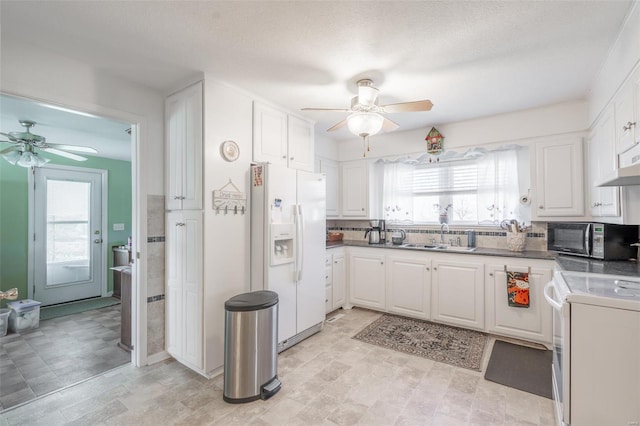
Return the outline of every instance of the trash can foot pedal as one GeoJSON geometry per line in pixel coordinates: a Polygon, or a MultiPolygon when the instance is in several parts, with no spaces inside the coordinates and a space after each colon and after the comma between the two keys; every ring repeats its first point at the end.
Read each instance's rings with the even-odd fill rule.
{"type": "Polygon", "coordinates": [[[277,377],[276,377],[266,384],[262,386],[261,393],[261,399],[265,400],[276,394],[281,388],[281,383],[277,377]]]}

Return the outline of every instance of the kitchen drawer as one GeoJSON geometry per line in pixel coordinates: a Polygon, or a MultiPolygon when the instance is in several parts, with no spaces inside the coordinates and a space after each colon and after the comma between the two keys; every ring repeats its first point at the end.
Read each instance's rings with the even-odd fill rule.
{"type": "Polygon", "coordinates": [[[330,285],[326,287],[325,307],[325,312],[328,313],[332,311],[332,288],[330,285]]]}
{"type": "Polygon", "coordinates": [[[328,287],[329,286],[332,284],[332,267],[330,266],[325,268],[325,283],[328,287]]]}

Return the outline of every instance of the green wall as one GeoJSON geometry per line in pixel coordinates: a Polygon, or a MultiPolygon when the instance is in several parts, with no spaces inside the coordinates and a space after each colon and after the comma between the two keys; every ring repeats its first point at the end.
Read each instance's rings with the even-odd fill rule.
{"type": "MultiPolygon", "coordinates": [[[[27,242],[28,224],[28,169],[10,164],[0,157],[0,290],[17,287],[19,291],[19,299],[27,298],[27,262],[28,246],[27,242]]],[[[131,234],[131,206],[132,200],[131,163],[127,161],[113,160],[89,156],[86,162],[78,162],[53,155],[47,155],[51,160],[50,164],[64,165],[108,170],[108,229],[106,241],[108,252],[108,266],[112,266],[113,260],[111,248],[114,245],[124,245],[131,234]],[[125,223],[125,231],[113,231],[113,223],[125,223]]],[[[107,273],[110,291],[113,287],[113,278],[111,273],[107,273]]],[[[6,144],[0,144],[1,149],[6,144]]]]}

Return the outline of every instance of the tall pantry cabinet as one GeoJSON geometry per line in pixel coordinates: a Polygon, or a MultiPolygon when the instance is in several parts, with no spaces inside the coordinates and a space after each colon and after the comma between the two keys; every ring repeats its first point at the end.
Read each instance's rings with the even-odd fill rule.
{"type": "Polygon", "coordinates": [[[166,179],[166,207],[167,211],[166,230],[166,313],[166,348],[168,353],[178,361],[199,372],[204,373],[203,346],[203,281],[202,277],[203,215],[202,167],[203,131],[203,83],[199,82],[168,97],[165,104],[165,122],[167,174],[166,179]]]}

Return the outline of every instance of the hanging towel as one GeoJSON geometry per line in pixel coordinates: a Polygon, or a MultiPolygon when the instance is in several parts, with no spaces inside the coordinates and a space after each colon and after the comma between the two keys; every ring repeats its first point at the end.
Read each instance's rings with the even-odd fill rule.
{"type": "Polygon", "coordinates": [[[507,271],[507,285],[508,303],[510,307],[521,307],[528,308],[530,303],[529,294],[529,274],[525,272],[517,272],[507,271]]]}

